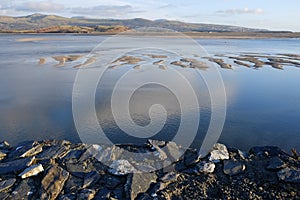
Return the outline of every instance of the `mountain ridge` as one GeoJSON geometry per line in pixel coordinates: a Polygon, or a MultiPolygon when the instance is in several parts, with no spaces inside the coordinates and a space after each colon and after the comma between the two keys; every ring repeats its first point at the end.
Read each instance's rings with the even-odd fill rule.
{"type": "Polygon", "coordinates": [[[11,31],[15,30],[19,31],[26,30],[36,30],[43,29],[51,27],[64,26],[91,27],[102,26],[113,26],[111,27],[119,26],[128,27],[128,29],[136,29],[144,27],[148,27],[161,28],[168,29],[181,32],[264,32],[269,31],[265,29],[261,29],[251,28],[229,25],[208,24],[204,23],[188,23],[179,21],[163,19],[164,20],[151,20],[142,18],[126,19],[102,19],[80,18],[69,18],[56,15],[46,15],[37,13],[33,13],[35,14],[24,16],[15,17],[5,16],[0,16],[0,29],[3,31],[11,31]]]}

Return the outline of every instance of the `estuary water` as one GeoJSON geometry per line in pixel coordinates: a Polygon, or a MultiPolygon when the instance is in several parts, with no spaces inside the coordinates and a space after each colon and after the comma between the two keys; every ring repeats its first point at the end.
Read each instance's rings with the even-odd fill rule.
{"type": "MultiPolygon", "coordinates": [[[[0,140],[6,140],[13,144],[26,140],[59,139],[65,139],[75,142],[80,142],[80,138],[76,129],[72,112],[72,96],[74,83],[79,70],[72,67],[84,62],[81,58],[71,62],[65,62],[64,66],[58,66],[59,62],[52,57],[74,55],[87,56],[100,43],[110,36],[66,35],[10,35],[2,34],[0,40],[0,140]]],[[[219,141],[230,146],[246,150],[253,146],[270,145],[278,146],[288,151],[292,148],[300,149],[300,68],[293,66],[284,66],[284,70],[275,69],[270,66],[254,69],[232,64],[231,70],[218,68],[225,87],[227,108],[225,122],[219,141]]],[[[138,126],[145,126],[150,123],[149,110],[153,104],[161,104],[167,113],[166,122],[161,130],[151,137],[155,139],[170,140],[175,137],[182,117],[179,111],[180,103],[169,89],[155,84],[148,84],[138,90],[133,95],[129,105],[132,119],[138,126]]],[[[211,57],[220,56],[226,61],[226,56],[245,54],[271,55],[286,54],[300,54],[300,39],[195,39],[206,51],[211,57]]],[[[107,137],[115,143],[141,143],[146,138],[136,138],[127,134],[117,126],[111,108],[111,97],[114,85],[124,74],[134,66],[125,65],[114,69],[108,69],[100,80],[95,96],[95,110],[100,124],[107,137]]],[[[191,110],[200,110],[200,122],[190,116],[190,123],[200,124],[192,146],[196,147],[200,145],[208,128],[211,113],[209,95],[204,82],[200,80],[194,87],[198,99],[200,99],[199,107],[192,107],[191,110]]],[[[193,80],[197,78],[194,74],[197,69],[178,69],[190,79],[193,80]]],[[[92,124],[85,127],[86,133],[92,137],[97,130],[92,124]]],[[[148,73],[149,68],[137,66],[136,74],[148,73]]],[[[121,93],[131,89],[132,83],[122,85],[119,89],[121,93]]],[[[168,68],[173,67],[167,64],[167,69],[161,71],[168,80],[168,68]]],[[[190,137],[189,132],[186,132],[186,138],[190,137]]],[[[138,54],[131,51],[132,55],[138,54]]],[[[156,117],[160,117],[160,111],[156,117]]]]}

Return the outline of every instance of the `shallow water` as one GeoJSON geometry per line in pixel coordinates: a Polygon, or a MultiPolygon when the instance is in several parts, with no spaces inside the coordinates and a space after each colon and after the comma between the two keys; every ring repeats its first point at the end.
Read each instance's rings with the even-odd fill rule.
{"type": "MultiPolygon", "coordinates": [[[[51,35],[0,35],[0,41],[1,47],[0,54],[0,140],[7,140],[14,144],[24,140],[37,140],[54,138],[59,139],[66,139],[76,142],[80,141],[74,123],[72,113],[72,93],[74,81],[78,71],[68,64],[64,67],[53,67],[58,63],[50,57],[60,55],[87,54],[100,42],[105,40],[107,36],[51,35]],[[18,38],[38,37],[51,38],[52,40],[17,42],[18,38]],[[39,65],[38,62],[41,57],[47,58],[45,65],[39,65]]],[[[233,70],[219,69],[225,84],[227,99],[227,109],[226,118],[220,141],[228,145],[247,150],[250,146],[261,145],[275,145],[287,150],[294,148],[300,149],[300,92],[299,88],[300,69],[293,66],[285,66],[283,70],[277,70],[269,66],[256,70],[240,66],[233,66],[233,70]]],[[[132,97],[130,108],[133,121],[139,125],[144,126],[150,123],[148,112],[151,105],[156,104],[163,105],[168,114],[166,123],[162,130],[152,138],[171,140],[178,129],[180,121],[179,103],[169,90],[160,86],[150,84],[138,90],[132,97]]],[[[211,56],[216,54],[237,55],[243,53],[276,54],[283,53],[298,54],[300,50],[300,39],[272,39],[238,40],[210,39],[196,39],[198,43],[202,45],[211,56]]],[[[95,107],[99,121],[109,139],[116,143],[126,142],[127,143],[144,141],[124,133],[114,121],[110,107],[110,99],[113,86],[120,77],[129,70],[129,66],[113,69],[106,71],[97,88],[95,107]]],[[[203,80],[193,81],[195,90],[200,92],[196,94],[201,108],[191,108],[191,110],[200,109],[200,122],[193,122],[194,118],[189,119],[193,123],[199,123],[200,128],[192,146],[199,146],[207,130],[211,113],[207,89],[203,80]]],[[[195,75],[195,69],[179,69],[191,80],[198,79],[195,75]]],[[[130,90],[133,83],[128,83],[121,86],[120,92],[130,90]]],[[[92,134],[98,130],[92,125],[86,127],[86,132],[92,134]]],[[[135,73],[147,73],[147,69],[143,69],[135,73]]],[[[185,137],[189,137],[188,131],[185,137]]]]}

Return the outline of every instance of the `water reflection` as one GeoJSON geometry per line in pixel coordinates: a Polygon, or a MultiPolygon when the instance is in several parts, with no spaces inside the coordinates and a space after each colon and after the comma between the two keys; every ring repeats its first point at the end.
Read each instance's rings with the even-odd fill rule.
{"type": "MultiPolygon", "coordinates": [[[[55,63],[47,63],[42,66],[38,65],[38,58],[63,54],[73,54],[77,52],[89,52],[102,37],[89,37],[61,36],[64,42],[42,41],[31,43],[23,43],[15,42],[15,39],[23,36],[3,36],[0,42],[5,48],[1,48],[0,73],[0,140],[7,140],[13,144],[25,140],[37,140],[53,138],[66,139],[76,142],[80,141],[75,128],[72,115],[72,90],[77,70],[71,68],[57,68],[53,67],[55,63]]],[[[254,145],[276,145],[288,150],[293,147],[300,148],[300,110],[299,69],[292,67],[287,67],[281,71],[265,67],[257,71],[241,67],[234,67],[231,71],[221,70],[227,94],[228,107],[226,120],[220,141],[245,150],[254,145]]],[[[162,104],[168,113],[167,122],[161,131],[152,138],[159,139],[172,139],[181,119],[178,103],[172,94],[168,89],[155,85],[148,85],[141,88],[133,95],[130,107],[132,118],[137,125],[146,126],[149,122],[149,107],[154,104],[162,104]]],[[[106,72],[98,87],[95,107],[99,121],[107,136],[114,142],[139,142],[144,139],[134,139],[120,130],[114,121],[110,107],[110,99],[112,88],[120,76],[130,69],[125,66],[124,68],[112,69],[106,72]]],[[[229,54],[238,52],[291,53],[299,52],[300,40],[257,40],[253,41],[245,40],[231,40],[224,45],[224,40],[199,40],[209,52],[229,54]]],[[[193,85],[196,91],[202,91],[196,95],[199,100],[200,118],[198,133],[193,145],[197,146],[203,141],[203,133],[206,133],[211,115],[209,95],[204,81],[195,76],[194,69],[182,69],[182,73],[186,73],[190,80],[196,79],[198,83],[193,85]]],[[[87,133],[95,131],[93,126],[86,126],[87,133]]],[[[130,89],[130,84],[122,87],[124,91],[130,89]]],[[[142,67],[137,73],[146,73],[142,67]]],[[[85,112],[87,120],[90,115],[85,112]]],[[[197,123],[192,118],[191,123],[197,123]]],[[[187,138],[190,133],[186,133],[187,138]]]]}

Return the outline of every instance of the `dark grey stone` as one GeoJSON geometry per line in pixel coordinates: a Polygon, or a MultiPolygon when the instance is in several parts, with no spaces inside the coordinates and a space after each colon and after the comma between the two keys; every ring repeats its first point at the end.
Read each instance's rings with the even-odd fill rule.
{"type": "Polygon", "coordinates": [[[91,187],[101,179],[101,178],[100,174],[96,171],[91,171],[93,172],[88,173],[85,175],[83,184],[82,188],[87,188],[91,187]]]}
{"type": "Polygon", "coordinates": [[[77,196],[77,200],[89,200],[94,199],[96,193],[95,190],[89,189],[83,189],[77,196]]]}
{"type": "Polygon", "coordinates": [[[269,170],[278,170],[286,167],[286,164],[278,157],[272,157],[269,161],[267,167],[265,167],[269,170]]]}
{"type": "Polygon", "coordinates": [[[16,180],[15,178],[11,178],[11,179],[1,181],[0,184],[0,192],[1,192],[8,189],[12,187],[16,181],[16,180]]]}
{"type": "Polygon", "coordinates": [[[32,197],[36,192],[36,188],[34,186],[34,181],[31,179],[25,179],[19,184],[11,194],[9,198],[10,199],[17,199],[28,200],[32,199],[32,197]]]}
{"type": "Polygon", "coordinates": [[[83,180],[80,178],[70,175],[66,182],[65,183],[64,188],[64,192],[67,193],[77,193],[80,188],[83,184],[83,180]]]}
{"type": "Polygon", "coordinates": [[[23,158],[25,159],[20,159],[12,161],[1,163],[0,164],[0,175],[13,173],[17,173],[24,170],[25,169],[33,163],[34,158],[23,158]]]}
{"type": "Polygon", "coordinates": [[[121,185],[121,180],[119,178],[112,176],[106,176],[105,180],[106,179],[105,187],[107,187],[109,189],[115,189],[120,183],[121,185]]]}
{"type": "Polygon", "coordinates": [[[149,195],[147,193],[144,193],[140,194],[137,198],[137,200],[153,200],[153,198],[149,195]]]}
{"type": "Polygon", "coordinates": [[[83,150],[71,150],[63,159],[65,160],[69,160],[73,159],[78,160],[81,156],[83,154],[83,150]]]}
{"type": "Polygon", "coordinates": [[[195,164],[199,162],[200,158],[199,160],[199,156],[197,152],[198,151],[195,151],[187,150],[184,155],[184,163],[186,166],[190,166],[195,164]]]}
{"type": "Polygon", "coordinates": [[[114,198],[119,200],[120,199],[124,199],[123,191],[124,190],[120,188],[116,188],[116,189],[112,191],[112,195],[114,198]]]}
{"type": "MultiPolygon", "coordinates": [[[[38,142],[34,141],[24,141],[26,142],[22,142],[17,145],[17,147],[10,151],[10,153],[8,155],[8,159],[17,159],[21,157],[22,157],[23,154],[31,149],[35,146],[38,145],[38,142]]],[[[29,157],[31,156],[26,156],[29,157]]]]}
{"type": "Polygon", "coordinates": [[[76,200],[77,199],[77,195],[74,193],[68,193],[70,194],[65,194],[59,197],[59,200],[76,200]]]}
{"type": "Polygon", "coordinates": [[[252,147],[249,152],[257,156],[272,156],[270,157],[281,155],[286,155],[286,153],[279,148],[274,146],[264,146],[262,147],[252,147]]]}
{"type": "Polygon", "coordinates": [[[0,144],[0,150],[9,150],[11,148],[9,143],[6,141],[2,141],[0,144]]]}
{"type": "Polygon", "coordinates": [[[128,176],[125,188],[125,191],[127,195],[130,199],[135,199],[138,195],[140,193],[145,193],[149,188],[151,184],[156,182],[157,177],[155,173],[135,173],[133,174],[128,176]]]}
{"type": "Polygon", "coordinates": [[[50,159],[61,158],[67,154],[68,152],[68,147],[64,146],[60,146],[58,145],[56,146],[52,146],[47,148],[47,150],[45,147],[44,151],[36,156],[39,159],[50,159]]]}
{"type": "Polygon", "coordinates": [[[0,198],[1,200],[5,200],[9,197],[9,193],[4,192],[0,192],[0,198]]]}
{"type": "Polygon", "coordinates": [[[92,171],[92,169],[87,168],[85,164],[83,163],[66,163],[66,167],[67,171],[71,173],[72,175],[80,178],[84,178],[86,174],[92,171]]]}
{"type": "Polygon", "coordinates": [[[113,191],[106,189],[108,188],[102,188],[104,189],[100,189],[95,196],[94,200],[95,199],[96,200],[100,199],[98,200],[105,199],[109,199],[111,195],[111,192],[113,191]]]}
{"type": "Polygon", "coordinates": [[[224,160],[223,167],[223,172],[228,175],[231,176],[233,176],[241,173],[245,171],[246,168],[245,165],[237,161],[229,160],[224,160]]]}
{"type": "Polygon", "coordinates": [[[278,172],[277,173],[278,178],[283,181],[285,182],[296,183],[300,183],[300,169],[298,168],[299,169],[294,169],[290,168],[286,167],[288,168],[283,169],[278,172]]]}

